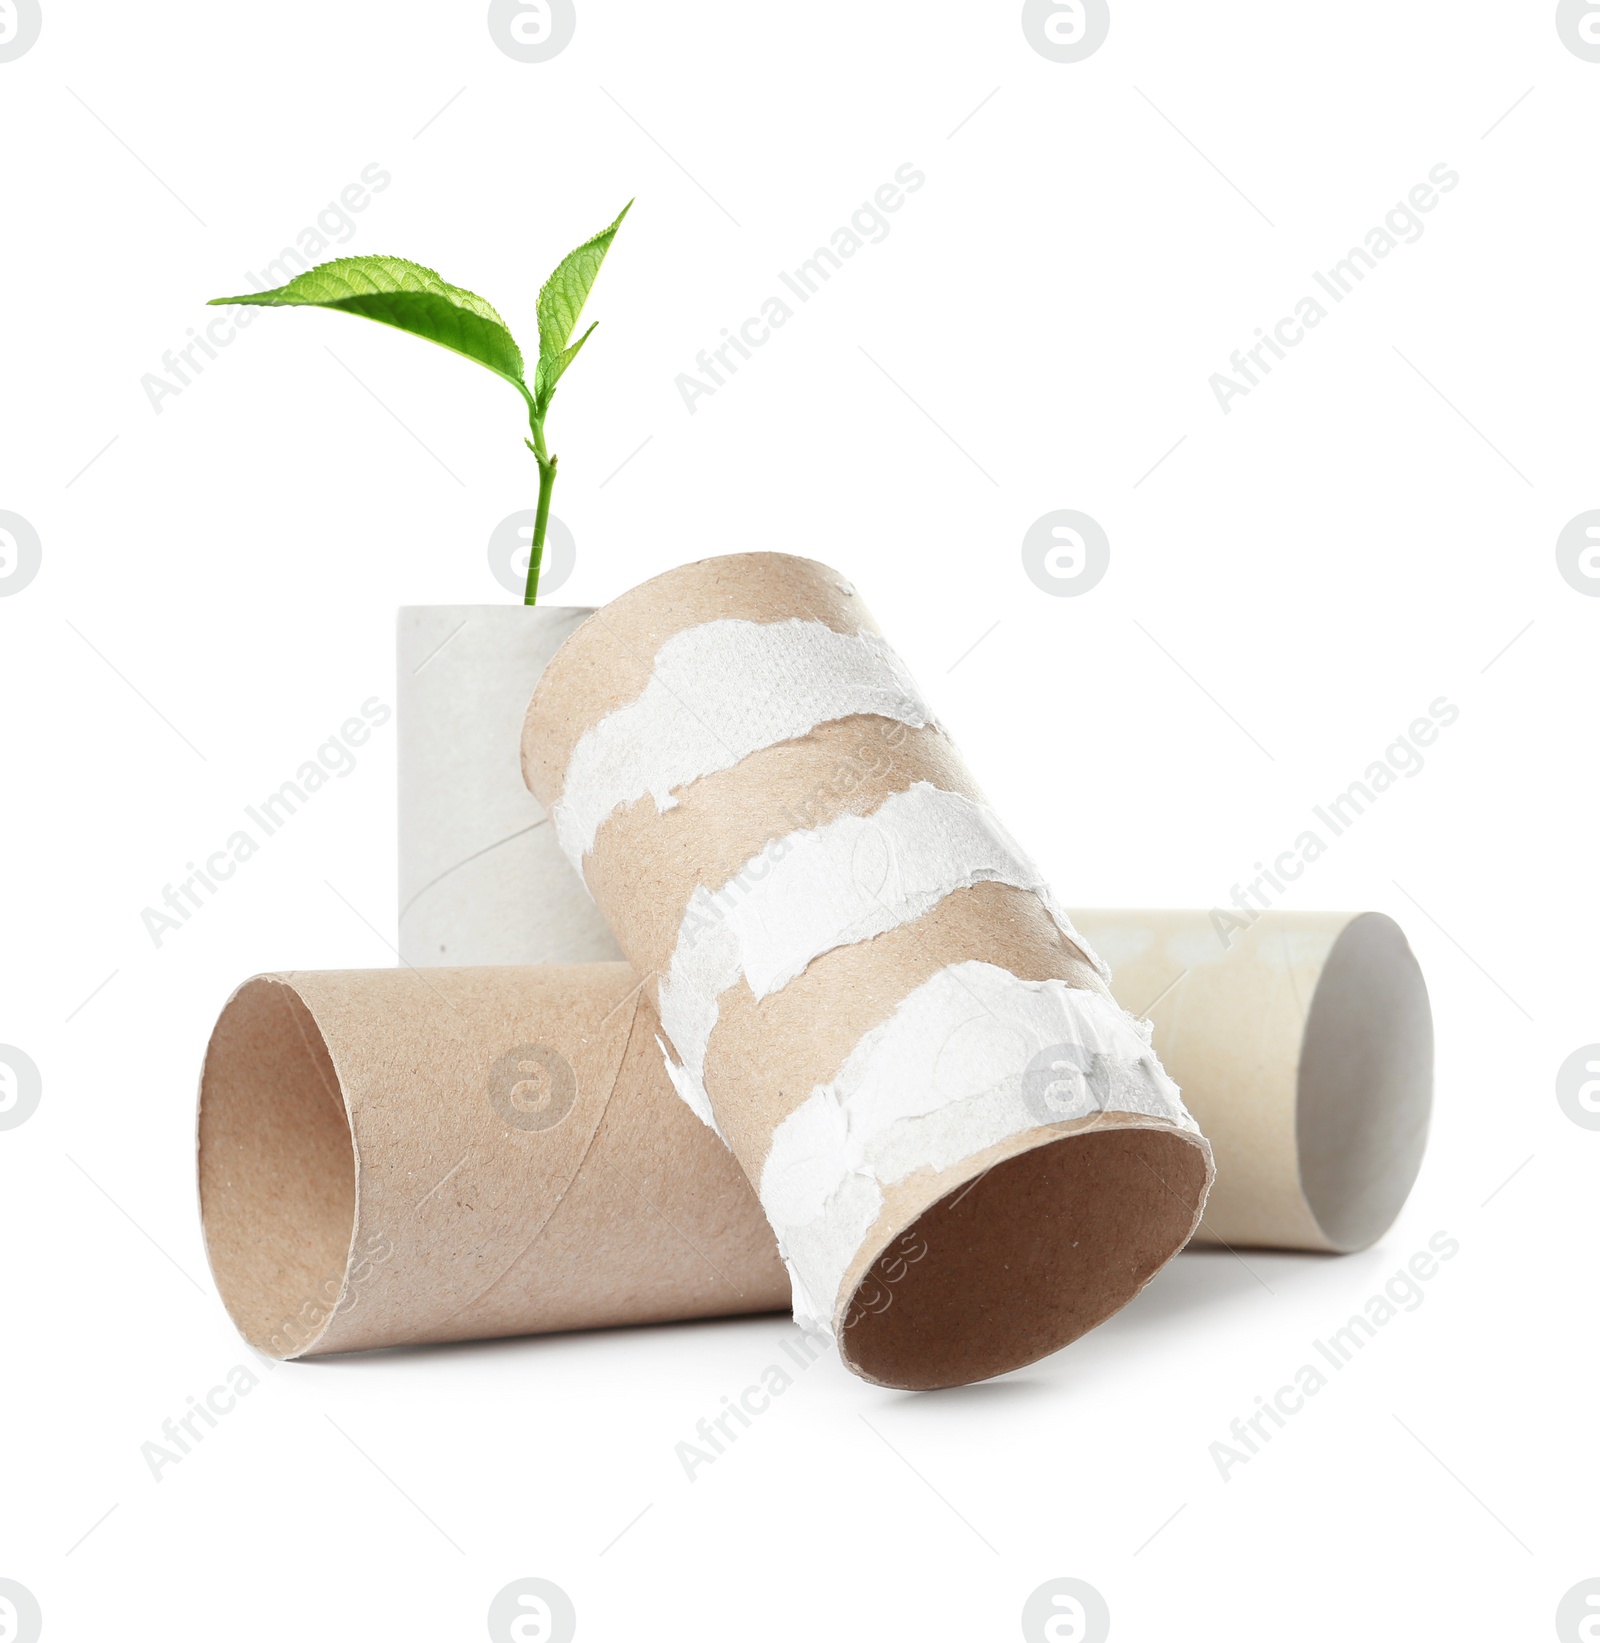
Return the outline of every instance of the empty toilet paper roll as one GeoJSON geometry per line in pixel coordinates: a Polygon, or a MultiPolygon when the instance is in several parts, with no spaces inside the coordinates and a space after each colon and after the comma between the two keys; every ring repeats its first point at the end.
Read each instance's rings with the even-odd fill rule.
{"type": "Polygon", "coordinates": [[[1252,921],[1198,911],[1097,911],[1075,913],[1079,926],[1114,969],[1117,998],[1154,1021],[1154,1045],[1214,1147],[1217,1175],[1195,1242],[1340,1252],[1366,1248],[1392,1224],[1416,1179],[1425,1147],[1432,1092],[1433,1033],[1426,983],[1399,926],[1383,914],[1274,911],[1255,914],[1252,921]]]}
{"type": "MultiPolygon", "coordinates": [[[[623,965],[550,968],[306,973],[254,978],[228,1002],[212,1040],[201,1089],[200,1193],[206,1241],[221,1294],[240,1329],[260,1350],[282,1356],[772,1310],[788,1305],[789,1285],[756,1195],[724,1145],[672,1092],[657,1052],[655,1017],[623,965]],[[626,1022],[626,1037],[602,1111],[596,1104],[626,1022]]],[[[1380,914],[1266,913],[1224,947],[1205,912],[1082,910],[1073,919],[1096,946],[1121,958],[1114,991],[1124,1007],[1155,1016],[1155,1044],[1213,1137],[1218,1176],[1196,1242],[1334,1251],[1365,1247],[1391,1223],[1418,1168],[1428,1113],[1431,1031],[1423,982],[1398,927],[1380,914]]],[[[855,1299],[849,1329],[893,1305],[895,1282],[924,1257],[925,1243],[909,1234],[855,1299]]]]}
{"type": "MultiPolygon", "coordinates": [[[[1398,927],[1381,914],[1259,911],[1251,922],[1228,913],[1220,931],[1205,910],[1073,910],[1072,921],[1112,968],[1112,993],[1125,1010],[1154,1019],[1154,1047],[1212,1145],[1218,1174],[1194,1242],[1343,1252],[1368,1246],[1393,1222],[1420,1167],[1431,1096],[1431,1023],[1423,980],[1398,927]]],[[[401,896],[402,952],[409,963],[533,964],[615,955],[615,942],[547,825],[527,831],[544,814],[506,752],[546,660],[588,612],[540,608],[538,623],[525,623],[522,607],[440,607],[402,611],[398,702],[401,767],[399,838],[402,881],[428,885],[418,916],[401,896]],[[419,665],[443,659],[440,644],[469,636],[462,622],[480,617],[490,625],[471,662],[422,678],[419,665]],[[508,836],[511,844],[478,854],[478,838],[508,836]],[[441,857],[469,863],[468,871],[434,872],[441,857]],[[564,898],[577,919],[543,916],[564,898]]],[[[889,756],[881,743],[869,763],[889,756]]]]}
{"type": "Polygon", "coordinates": [[[1113,1002],[1102,973],[1028,859],[998,821],[852,588],[825,565],[778,554],[745,554],[683,567],[633,590],[586,621],[547,664],[523,727],[523,772],[659,1010],[679,1095],[728,1142],[758,1190],[791,1273],[797,1317],[835,1331],[845,1363],[868,1379],[909,1388],[955,1384],[1004,1372],[1062,1347],[1124,1305],[1191,1236],[1211,1177],[1210,1152],[1138,1025],[1113,1002]],[[888,1289],[893,1303],[863,1315],[858,1295],[888,1289]]]}
{"type": "MultiPolygon", "coordinates": [[[[1431,1104],[1432,1025],[1424,980],[1399,927],[1381,913],[1263,911],[1251,928],[1218,933],[1205,910],[1071,909],[1073,925],[1113,968],[1111,991],[1124,1010],[1153,1020],[1153,1047],[1212,1146],[1217,1176],[1192,1243],[1346,1253],[1369,1246],[1394,1222],[1421,1165],[1431,1104]]],[[[465,962],[474,962],[475,911],[461,905],[459,947],[465,962]]],[[[541,960],[542,934],[536,922],[520,932],[523,963],[541,960]]],[[[720,1148],[717,1138],[701,1128],[694,1144],[720,1148]]],[[[451,916],[443,899],[434,917],[451,916]]]]}
{"type": "Polygon", "coordinates": [[[654,1021],[631,971],[621,963],[535,969],[409,969],[264,975],[244,983],[224,1007],[205,1054],[198,1113],[198,1183],[207,1254],[223,1301],[242,1335],[261,1351],[279,1359],[368,1348],[784,1309],[790,1288],[758,1203],[735,1162],[678,1100],[662,1068],[654,1021]]]}
{"type": "Polygon", "coordinates": [[[620,952],[591,898],[561,853],[545,814],[520,777],[519,752],[523,715],[545,663],[589,612],[585,609],[520,605],[407,607],[397,613],[397,664],[400,918],[399,949],[404,962],[418,966],[617,960],[620,952]],[[525,945],[530,931],[538,931],[538,953],[530,960],[525,945]]]}

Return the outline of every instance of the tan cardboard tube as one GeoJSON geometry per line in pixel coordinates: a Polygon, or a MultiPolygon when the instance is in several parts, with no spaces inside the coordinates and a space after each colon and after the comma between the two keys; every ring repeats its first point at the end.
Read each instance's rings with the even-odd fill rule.
{"type": "Polygon", "coordinates": [[[1349,1253],[1369,1245],[1393,1224],[1423,1160],[1431,1102],[1433,1037],[1426,983],[1398,924],[1380,913],[1269,911],[1247,920],[1199,911],[1075,911],[1077,925],[1114,969],[1116,994],[1123,1005],[1154,1020],[1154,1045],[1214,1148],[1218,1173],[1195,1242],[1349,1253]]]}
{"type": "MultiPolygon", "coordinates": [[[[1112,968],[1112,994],[1131,1014],[1154,1018],[1154,1046],[1213,1147],[1218,1176],[1194,1242],[1345,1252],[1371,1244],[1393,1221],[1419,1168],[1431,1095],[1431,1031],[1425,986],[1396,926],[1379,914],[1273,911],[1213,917],[1202,910],[1072,910],[1074,924],[1112,968]]],[[[429,865],[442,839],[462,839],[456,854],[473,857],[485,820],[509,811],[511,833],[544,816],[506,751],[519,737],[527,700],[549,655],[589,612],[559,610],[546,618],[550,628],[505,622],[522,648],[484,647],[468,669],[428,678],[447,645],[476,631],[460,625],[478,609],[401,612],[399,837],[403,884],[408,860],[429,865]]],[[[615,944],[546,825],[480,867],[438,876],[427,898],[427,940],[411,942],[403,899],[400,950],[409,963],[528,964],[615,957],[615,944]],[[577,896],[587,905],[600,951],[572,952],[564,906],[577,896]]],[[[719,1145],[709,1131],[697,1130],[696,1145],[719,1145]]]]}
{"type": "MultiPolygon", "coordinates": [[[[718,1137],[693,1117],[670,1087],[654,1044],[657,1025],[630,972],[618,964],[543,968],[309,973],[253,978],[226,1005],[208,1051],[201,1095],[201,1206],[208,1248],[221,1294],[242,1333],[277,1357],[784,1308],[789,1285],[756,1195],[718,1137]],[[572,1022],[606,1068],[625,1020],[628,1040],[602,1116],[580,1091],[555,1126],[537,1099],[562,1093],[542,1055],[519,1109],[505,1080],[482,1077],[486,1055],[511,1037],[570,1052],[572,1022]],[[476,1057],[461,1054],[487,1013],[492,1038],[476,1057]],[[585,1135],[590,1148],[564,1195],[559,1185],[585,1135]],[[459,1161],[434,1192],[416,1183],[450,1168],[447,1152],[459,1161]]],[[[1114,990],[1123,1007],[1155,1017],[1155,1046],[1213,1139],[1218,1177],[1194,1242],[1343,1252],[1373,1242],[1397,1214],[1419,1164],[1429,1107],[1431,1025],[1421,976],[1398,927],[1381,914],[1264,912],[1249,929],[1218,934],[1205,911],[1078,910],[1073,921],[1098,949],[1119,959],[1114,990]]],[[[894,1304],[894,1277],[917,1262],[921,1245],[910,1238],[856,1300],[853,1326],[894,1304]]]]}
{"type": "Polygon", "coordinates": [[[246,1340],[279,1359],[368,1348],[777,1310],[788,1306],[789,1285],[759,1206],[736,1164],[671,1090],[635,976],[621,963],[558,967],[363,971],[257,976],[240,987],[223,1009],[204,1058],[198,1121],[199,1191],[207,1252],[223,1302],[246,1340]]]}
{"type": "Polygon", "coordinates": [[[998,823],[849,584],[822,564],[776,554],[747,554],[690,565],[644,584],[589,618],[549,661],[523,727],[523,771],[658,1010],[675,1049],[678,1089],[726,1139],[763,1198],[795,1282],[796,1313],[834,1330],[846,1365],[869,1380],[904,1387],[948,1386],[1003,1373],[1062,1347],[1122,1307],[1191,1236],[1210,1184],[1211,1153],[1096,967],[998,823]],[[743,968],[728,986],[705,981],[718,965],[736,931],[743,968]],[[944,857],[976,838],[969,876],[944,857]],[[849,913],[836,936],[816,937],[837,903],[849,913]],[[762,972],[750,944],[788,953],[762,972]]]}

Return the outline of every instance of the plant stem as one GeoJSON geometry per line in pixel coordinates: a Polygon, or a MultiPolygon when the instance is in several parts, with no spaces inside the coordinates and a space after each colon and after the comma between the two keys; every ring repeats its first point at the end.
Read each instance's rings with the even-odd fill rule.
{"type": "Polygon", "coordinates": [[[551,496],[556,476],[558,459],[547,454],[544,442],[542,420],[533,421],[534,440],[528,442],[535,456],[539,471],[539,494],[524,599],[525,605],[535,606],[549,515],[551,496]]]}

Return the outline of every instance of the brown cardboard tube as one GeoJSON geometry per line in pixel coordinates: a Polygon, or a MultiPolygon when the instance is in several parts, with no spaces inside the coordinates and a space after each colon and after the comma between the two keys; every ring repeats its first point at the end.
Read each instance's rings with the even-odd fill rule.
{"type": "Polygon", "coordinates": [[[315,972],[259,976],[242,985],[223,1009],[204,1058],[198,1118],[198,1183],[208,1257],[224,1304],[246,1340],[274,1358],[773,1310],[787,1306],[788,1283],[757,1201],[734,1161],[673,1093],[655,1043],[655,1025],[625,964],[556,967],[315,972]]]}
{"type": "MultiPolygon", "coordinates": [[[[619,964],[473,971],[311,973],[253,978],[230,999],[214,1032],[201,1088],[201,1207],[208,1248],[223,1300],[245,1336],[275,1357],[770,1310],[787,1305],[787,1279],[754,1192],[720,1140],[689,1113],[665,1079],[648,1004],[641,1004],[590,1152],[554,1214],[542,1131],[485,1122],[485,1107],[515,1087],[473,1077],[460,1056],[464,1032],[486,1000],[497,1034],[547,1044],[555,1023],[620,1017],[640,999],[634,977],[619,964]],[[405,1193],[453,1148],[464,1161],[435,1192],[405,1193]],[[523,1254],[483,1291],[508,1249],[523,1254]]],[[[1381,914],[1271,912],[1220,936],[1205,911],[1077,910],[1073,921],[1097,949],[1119,960],[1113,989],[1124,1008],[1155,1017],[1155,1045],[1212,1137],[1218,1177],[1194,1243],[1336,1251],[1366,1247],[1391,1224],[1417,1171],[1429,1112],[1431,1029],[1423,981],[1398,926],[1381,914]]],[[[845,1321],[851,1336],[869,1319],[886,1353],[922,1357],[924,1331],[944,1332],[941,1309],[963,1305],[965,1285],[913,1296],[924,1271],[962,1274],[970,1221],[991,1217],[990,1195],[1039,1197],[1020,1219],[1081,1214],[1068,1240],[1024,1240],[980,1280],[1071,1299],[1082,1279],[1051,1264],[1063,1244],[1089,1267],[1109,1224],[1093,1192],[1080,1194],[1068,1168],[1078,1156],[1138,1200],[1150,1183],[1139,1159],[1089,1151],[1115,1143],[1117,1133],[1023,1154],[1027,1175],[1006,1163],[944,1200],[877,1260],[845,1321]]],[[[1046,1313],[1037,1324],[1043,1343],[1061,1329],[1046,1313]]],[[[537,1099],[550,1075],[539,1061],[537,1099]]]]}
{"type": "Polygon", "coordinates": [[[1214,1148],[1218,1173],[1195,1242],[1347,1253],[1369,1246],[1392,1224],[1419,1173],[1432,1101],[1433,1032],[1426,985],[1399,925],[1380,913],[1265,911],[1249,917],[1194,911],[1075,911],[1075,923],[1112,967],[1120,1002],[1154,1021],[1154,1045],[1214,1148]]]}
{"type": "Polygon", "coordinates": [[[780,554],[745,554],[684,567],[637,588],[588,619],[551,659],[530,706],[523,734],[523,770],[671,1035],[678,1091],[723,1135],[763,1198],[796,1285],[797,1312],[834,1330],[847,1366],[881,1384],[929,1388],[993,1376],[1056,1350],[1122,1307],[1191,1236],[1211,1178],[1211,1152],[1080,942],[996,820],[851,587],[826,566],[780,554]],[[732,981],[712,980],[730,939],[742,956],[732,981]],[[839,904],[839,933],[816,938],[839,904]]]}
{"type": "MultiPolygon", "coordinates": [[[[1389,919],[1352,913],[1073,910],[1074,923],[1113,968],[1112,995],[1134,1015],[1154,1017],[1154,1048],[1178,1081],[1213,1147],[1219,1176],[1194,1242],[1342,1251],[1367,1246],[1393,1221],[1418,1166],[1429,1111],[1431,1031],[1421,976],[1389,919]]],[[[402,752],[410,751],[412,782],[400,784],[401,860],[428,860],[442,838],[473,843],[484,822],[481,795],[493,794],[495,814],[521,802],[535,819],[543,815],[514,768],[507,774],[486,730],[516,717],[515,740],[534,684],[548,656],[586,613],[561,611],[545,618],[554,632],[507,621],[522,647],[509,655],[480,646],[446,683],[419,690],[415,662],[401,666],[397,707],[402,752]]],[[[541,848],[497,853],[493,879],[450,874],[433,887],[428,910],[433,943],[416,943],[408,961],[476,964],[564,962],[570,955],[567,916],[547,917],[554,878],[567,873],[573,882],[558,900],[589,899],[545,826],[535,831],[541,848]]],[[[463,612],[403,612],[403,618],[444,620],[419,657],[457,630],[463,612]]],[[[852,725],[823,725],[816,734],[852,757],[852,725]]],[[[943,744],[936,732],[898,727],[936,760],[943,744]]],[[[589,902],[604,948],[581,956],[612,959],[615,944],[589,902]]],[[[965,779],[959,767],[946,766],[941,779],[950,787],[965,779]]],[[[772,780],[782,781],[782,758],[769,759],[772,780]]]]}

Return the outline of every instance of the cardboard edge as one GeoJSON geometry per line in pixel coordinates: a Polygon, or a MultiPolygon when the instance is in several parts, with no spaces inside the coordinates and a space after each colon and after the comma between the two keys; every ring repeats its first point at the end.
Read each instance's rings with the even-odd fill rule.
{"type": "Polygon", "coordinates": [[[306,1343],[291,1351],[276,1350],[269,1341],[258,1341],[240,1320],[228,1295],[234,1284],[217,1267],[212,1234],[216,1217],[206,1214],[204,1171],[201,1144],[207,1083],[217,1042],[226,1019],[248,992],[259,984],[283,986],[298,1000],[316,1026],[315,1012],[294,983],[297,972],[262,972],[248,978],[232,990],[212,1028],[202,1060],[195,1119],[196,1184],[203,1245],[216,1292],[238,1334],[260,1355],[284,1362],[337,1350],[323,1345],[349,1291],[354,1252],[357,1246],[361,1198],[361,1159],[351,1105],[343,1077],[319,1024],[317,1033],[334,1071],[353,1161],[351,1226],[345,1249],[337,1296],[328,1305],[326,1315],[306,1343]]]}
{"type": "MultiPolygon", "coordinates": [[[[1423,1164],[1432,1123],[1435,1082],[1436,1032],[1425,974],[1400,923],[1387,914],[1371,909],[1350,913],[1329,944],[1305,1016],[1293,1090],[1297,1184],[1309,1216],[1324,1241],[1317,1248],[1331,1254],[1353,1254],[1372,1246],[1394,1225],[1409,1198],[1423,1164]],[[1367,1193],[1382,1192],[1386,1204],[1377,1214],[1367,1216],[1358,1233],[1342,1236],[1328,1225],[1335,1217],[1330,1204],[1317,1205],[1320,1195],[1307,1185],[1308,1146],[1305,1106],[1308,1099],[1308,1055],[1317,1049],[1313,1039],[1314,1024],[1319,1024],[1318,1000],[1327,1007],[1330,992],[1345,980],[1340,967],[1350,962],[1349,952],[1340,953],[1363,926],[1389,943],[1388,961],[1396,964],[1413,996],[1400,1002],[1413,1012],[1406,1021],[1379,1024],[1367,1018],[1358,1036],[1369,1051],[1381,1057],[1395,1078],[1409,1085],[1400,1096],[1400,1116],[1408,1116],[1417,1133],[1413,1150],[1395,1173],[1386,1167],[1382,1178],[1370,1169],[1362,1186],[1367,1193]],[[1402,1064],[1410,1053],[1425,1062],[1425,1070],[1406,1081],[1402,1064]],[[1407,1034],[1416,1034],[1414,1042],[1405,1043],[1407,1034]]],[[[1397,1111],[1393,1100],[1363,1112],[1362,1122],[1370,1128],[1397,1111]]]]}
{"type": "MultiPolygon", "coordinates": [[[[874,1385],[905,1389],[902,1383],[880,1379],[852,1360],[846,1349],[846,1318],[878,1259],[958,1190],[981,1179],[997,1166],[1059,1142],[1096,1134],[1150,1132],[1178,1139],[1200,1153],[1204,1163],[1203,1178],[1182,1234],[1141,1278],[1128,1296],[1088,1327],[1095,1328],[1126,1306],[1188,1245],[1202,1221],[1206,1200],[1217,1176],[1214,1155],[1206,1136],[1152,1116],[1134,1113],[1102,1113],[1090,1117],[1032,1129],[987,1148],[942,1172],[917,1172],[906,1181],[918,1183],[918,1208],[908,1214],[888,1203],[847,1268],[836,1299],[830,1328],[849,1371],[874,1385]]],[[[1078,1335],[1012,1361],[980,1379],[991,1379],[1055,1354],[1078,1335]]]]}
{"type": "MultiPolygon", "coordinates": [[[[714,567],[759,560],[773,560],[812,567],[850,591],[850,598],[861,598],[850,579],[822,562],[805,556],[765,550],[748,550],[741,553],[710,556],[673,567],[631,588],[592,612],[553,653],[529,701],[523,720],[519,763],[525,785],[548,810],[558,801],[565,778],[565,759],[562,763],[561,782],[544,792],[532,750],[539,740],[534,728],[551,695],[567,688],[564,676],[598,628],[610,629],[605,617],[629,615],[636,607],[660,600],[671,605],[671,584],[697,581],[715,575],[714,567]]],[[[857,631],[878,633],[877,626],[862,600],[857,631]]]]}

